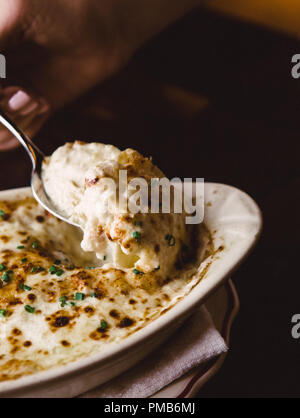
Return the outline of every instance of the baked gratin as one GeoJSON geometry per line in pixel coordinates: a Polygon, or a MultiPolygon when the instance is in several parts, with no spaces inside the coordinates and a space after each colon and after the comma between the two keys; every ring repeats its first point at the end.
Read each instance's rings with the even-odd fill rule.
{"type": "Polygon", "coordinates": [[[44,211],[32,197],[0,201],[0,381],[15,379],[22,376],[61,366],[104,350],[142,328],[168,310],[192,290],[201,279],[200,268],[201,261],[212,254],[213,249],[209,234],[203,226],[189,227],[185,225],[183,214],[118,213],[117,209],[106,215],[97,216],[97,206],[110,196],[102,180],[106,177],[116,178],[119,169],[129,170],[129,178],[138,175],[148,180],[164,175],[152,163],[133,150],[120,151],[113,147],[100,144],[75,143],[66,145],[58,150],[46,162],[44,170],[46,189],[53,201],[81,225],[83,231],[63,222],[44,211]]]}

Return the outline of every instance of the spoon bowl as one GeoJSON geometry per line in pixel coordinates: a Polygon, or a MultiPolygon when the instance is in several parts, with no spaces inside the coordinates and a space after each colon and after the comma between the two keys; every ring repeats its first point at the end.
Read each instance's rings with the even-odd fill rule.
{"type": "Polygon", "coordinates": [[[57,210],[57,209],[48,196],[45,190],[41,175],[42,169],[42,165],[45,155],[33,142],[6,114],[2,111],[0,111],[0,123],[6,127],[21,144],[25,149],[30,158],[32,165],[31,182],[31,186],[32,192],[34,197],[42,207],[54,216],[74,226],[79,227],[79,225],[71,221],[61,212],[57,210]]]}

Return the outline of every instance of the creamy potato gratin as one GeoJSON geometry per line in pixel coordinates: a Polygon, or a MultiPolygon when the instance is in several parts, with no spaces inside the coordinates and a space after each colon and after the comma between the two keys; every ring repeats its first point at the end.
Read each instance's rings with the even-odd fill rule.
{"type": "Polygon", "coordinates": [[[43,210],[30,195],[0,202],[0,381],[13,379],[66,364],[106,349],[145,326],[168,310],[188,293],[200,281],[199,267],[201,260],[211,252],[210,238],[203,230],[186,228],[184,214],[142,214],[120,213],[117,206],[110,205],[110,211],[105,211],[102,206],[111,201],[112,191],[105,182],[106,178],[118,179],[119,170],[127,170],[128,179],[139,176],[150,182],[152,178],[159,178],[164,175],[151,161],[132,150],[121,151],[112,146],[97,143],[89,144],[76,142],[66,144],[45,161],[43,173],[46,191],[58,208],[80,225],[83,231],[59,220],[43,210]]]}

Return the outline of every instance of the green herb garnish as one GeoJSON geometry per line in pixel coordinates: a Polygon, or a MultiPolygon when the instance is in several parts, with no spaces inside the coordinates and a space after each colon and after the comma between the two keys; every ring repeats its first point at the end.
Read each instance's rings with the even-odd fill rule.
{"type": "Polygon", "coordinates": [[[75,293],[75,300],[81,301],[85,299],[85,294],[81,293],[75,293]]]}
{"type": "Polygon", "coordinates": [[[23,249],[26,247],[24,245],[21,245],[17,246],[17,249],[23,249]]]}
{"type": "Polygon", "coordinates": [[[37,269],[38,272],[46,271],[44,270],[46,269],[40,266],[38,266],[37,269]]]}
{"type": "Polygon", "coordinates": [[[14,272],[11,270],[9,270],[5,272],[2,277],[2,281],[7,283],[10,282],[11,278],[11,274],[14,272]]]}
{"type": "Polygon", "coordinates": [[[61,303],[61,307],[64,307],[65,306],[67,301],[67,297],[65,296],[63,296],[59,298],[59,302],[61,303]]]}
{"type": "Polygon", "coordinates": [[[65,272],[65,271],[61,269],[56,269],[58,268],[54,265],[52,265],[49,270],[49,271],[52,275],[55,274],[59,277],[63,275],[65,272]]]}
{"type": "Polygon", "coordinates": [[[142,275],[145,273],[137,269],[133,269],[133,273],[137,275],[142,275]]]}
{"type": "Polygon", "coordinates": [[[32,288],[22,283],[19,285],[19,287],[21,290],[30,291],[32,290],[32,288]]]}
{"type": "Polygon", "coordinates": [[[133,238],[137,240],[136,241],[140,242],[141,238],[141,233],[138,231],[134,231],[133,234],[133,238]]]}
{"type": "Polygon", "coordinates": [[[0,264],[0,272],[5,270],[6,268],[4,264],[0,264]]]}
{"type": "Polygon", "coordinates": [[[101,320],[99,330],[104,331],[108,328],[108,324],[105,320],[101,320]]]}
{"type": "Polygon", "coordinates": [[[50,275],[51,274],[56,274],[57,270],[57,267],[53,265],[49,268],[50,275]]]}
{"type": "Polygon", "coordinates": [[[24,308],[26,312],[27,310],[27,312],[32,314],[35,313],[35,308],[29,305],[25,305],[24,308]]]}
{"type": "Polygon", "coordinates": [[[2,210],[0,210],[0,217],[1,217],[5,216],[5,212],[2,210]]]}
{"type": "Polygon", "coordinates": [[[55,265],[60,265],[61,263],[62,262],[58,259],[57,258],[54,262],[55,265]]]}
{"type": "Polygon", "coordinates": [[[38,247],[38,243],[39,242],[35,241],[32,243],[32,247],[33,249],[37,249],[38,247]]]}
{"type": "Polygon", "coordinates": [[[107,256],[105,254],[103,258],[104,261],[107,260],[107,256]]]}
{"type": "Polygon", "coordinates": [[[37,272],[37,268],[36,267],[32,267],[31,272],[33,273],[37,272]]]}
{"type": "Polygon", "coordinates": [[[0,317],[5,317],[7,315],[7,311],[5,309],[1,309],[0,312],[0,317]]]}
{"type": "Polygon", "coordinates": [[[168,233],[165,237],[165,238],[167,241],[169,246],[173,247],[174,245],[175,247],[176,241],[176,240],[174,236],[169,234],[168,233]]]}
{"type": "Polygon", "coordinates": [[[25,258],[21,259],[22,264],[23,263],[25,263],[29,260],[26,258],[25,258]]]}

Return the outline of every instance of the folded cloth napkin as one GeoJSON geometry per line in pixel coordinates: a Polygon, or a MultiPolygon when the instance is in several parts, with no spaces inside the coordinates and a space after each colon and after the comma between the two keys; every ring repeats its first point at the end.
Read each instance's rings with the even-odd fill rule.
{"type": "Polygon", "coordinates": [[[211,317],[205,306],[202,306],[184,323],[180,330],[161,347],[160,347],[147,358],[143,360],[135,367],[105,384],[80,396],[87,398],[144,398],[152,395],[175,380],[182,376],[193,368],[227,351],[227,347],[222,337],[215,327],[211,317]]]}

